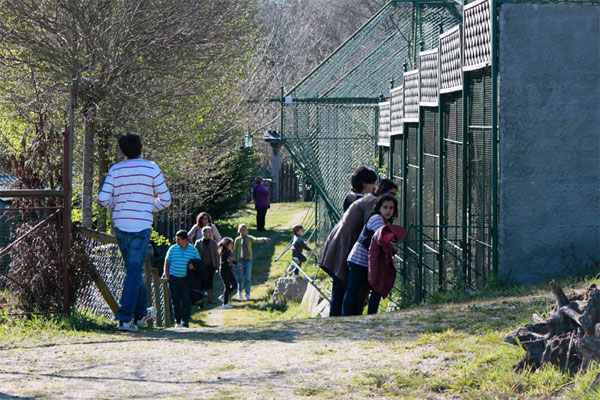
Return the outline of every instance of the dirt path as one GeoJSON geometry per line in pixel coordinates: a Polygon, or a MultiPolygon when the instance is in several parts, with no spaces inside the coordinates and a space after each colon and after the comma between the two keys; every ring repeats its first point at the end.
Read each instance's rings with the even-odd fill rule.
{"type": "MultiPolygon", "coordinates": [[[[49,399],[129,399],[134,398],[183,399],[294,399],[306,397],[324,399],[365,398],[399,398],[398,394],[378,391],[373,382],[385,382],[388,378],[412,371],[433,376],[438,373],[444,354],[432,355],[427,345],[416,345],[413,340],[433,326],[439,330],[455,326],[469,332],[485,310],[488,316],[505,315],[520,302],[529,300],[510,299],[501,302],[495,301],[446,306],[442,309],[425,309],[369,316],[299,320],[228,328],[158,329],[132,333],[88,333],[72,335],[65,333],[45,333],[46,337],[2,339],[0,347],[0,399],[44,398],[49,399]]],[[[431,398],[457,398],[441,394],[431,398]]]]}
{"type": "Polygon", "coordinates": [[[399,324],[392,322],[383,330],[371,323],[372,319],[339,319],[334,323],[315,320],[296,322],[266,324],[232,329],[220,328],[177,330],[152,330],[135,334],[88,334],[74,340],[64,341],[58,338],[35,346],[9,346],[1,349],[0,372],[0,398],[94,399],[99,398],[147,398],[190,399],[194,398],[233,399],[280,399],[303,398],[305,394],[327,394],[326,398],[342,398],[347,391],[357,394],[351,380],[375,369],[386,369],[408,364],[412,357],[410,351],[401,351],[390,355],[390,346],[397,348],[403,342],[397,340],[399,324]],[[365,355],[370,361],[365,363],[365,355]]]}

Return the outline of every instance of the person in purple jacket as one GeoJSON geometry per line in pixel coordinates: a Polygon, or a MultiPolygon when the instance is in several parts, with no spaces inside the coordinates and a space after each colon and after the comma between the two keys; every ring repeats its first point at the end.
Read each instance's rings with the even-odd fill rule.
{"type": "Polygon", "coordinates": [[[267,211],[270,207],[270,193],[268,189],[263,185],[263,180],[260,176],[255,179],[255,185],[253,191],[253,197],[255,204],[255,209],[257,210],[257,214],[256,218],[257,222],[257,231],[265,231],[265,219],[267,211]]]}

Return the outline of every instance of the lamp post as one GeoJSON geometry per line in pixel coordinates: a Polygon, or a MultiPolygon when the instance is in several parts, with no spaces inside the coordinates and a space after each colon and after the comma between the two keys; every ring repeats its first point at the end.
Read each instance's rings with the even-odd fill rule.
{"type": "Polygon", "coordinates": [[[271,197],[273,202],[278,202],[279,198],[279,193],[280,183],[279,179],[280,171],[280,149],[282,145],[278,131],[268,131],[263,134],[262,140],[264,140],[270,144],[272,149],[272,184],[271,197]]]}
{"type": "Polygon", "coordinates": [[[253,146],[253,134],[249,132],[247,132],[244,136],[243,148],[252,148],[253,146]]]}

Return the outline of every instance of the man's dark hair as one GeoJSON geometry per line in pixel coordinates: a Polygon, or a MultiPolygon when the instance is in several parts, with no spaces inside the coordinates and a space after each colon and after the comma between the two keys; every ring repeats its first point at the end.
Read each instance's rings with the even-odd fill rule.
{"type": "Polygon", "coordinates": [[[261,177],[256,177],[255,180],[255,184],[262,184],[263,182],[263,178],[261,177]]]}
{"type": "Polygon", "coordinates": [[[176,233],[176,237],[178,237],[182,239],[188,239],[188,233],[187,231],[182,229],[183,230],[178,230],[176,233]]]}
{"type": "Polygon", "coordinates": [[[377,179],[376,173],[372,170],[364,166],[359,166],[353,173],[350,180],[353,193],[361,193],[363,189],[363,183],[375,183],[377,179]]]}
{"type": "Polygon", "coordinates": [[[119,136],[118,140],[120,149],[125,155],[128,159],[132,159],[140,157],[142,150],[142,145],[141,138],[138,134],[131,132],[125,132],[119,136]]]}
{"type": "Polygon", "coordinates": [[[382,179],[377,186],[377,188],[374,193],[375,196],[380,196],[388,192],[393,189],[398,189],[398,186],[392,181],[388,179],[382,179]]]}

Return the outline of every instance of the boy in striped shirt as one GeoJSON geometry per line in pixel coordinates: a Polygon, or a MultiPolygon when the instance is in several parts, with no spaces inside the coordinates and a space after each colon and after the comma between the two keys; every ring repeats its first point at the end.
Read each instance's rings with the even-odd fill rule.
{"type": "Polygon", "coordinates": [[[188,235],[186,230],[179,230],[176,234],[176,243],[169,248],[165,257],[164,274],[169,284],[169,288],[175,316],[176,328],[188,328],[191,311],[189,282],[187,278],[188,269],[194,269],[189,260],[196,259],[200,259],[198,251],[194,246],[188,244],[188,235]]]}
{"type": "Polygon", "coordinates": [[[142,144],[140,136],[130,131],[119,136],[119,147],[127,159],[114,165],[110,168],[98,197],[99,203],[112,210],[112,220],[115,228],[117,241],[125,263],[126,275],[119,307],[115,317],[119,322],[119,330],[128,331],[137,331],[138,326],[145,326],[147,321],[155,316],[156,310],[153,308],[147,309],[147,294],[142,271],[150,236],[153,219],[152,214],[170,206],[171,198],[160,169],[157,164],[141,158],[142,144]]]}

